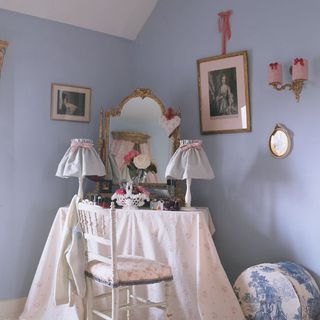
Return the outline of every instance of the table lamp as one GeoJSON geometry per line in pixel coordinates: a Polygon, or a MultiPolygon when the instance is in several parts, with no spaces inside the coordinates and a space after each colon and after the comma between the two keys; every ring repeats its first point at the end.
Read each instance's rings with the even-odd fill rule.
{"type": "Polygon", "coordinates": [[[185,198],[185,204],[187,208],[191,208],[191,183],[192,179],[214,179],[214,173],[212,169],[206,154],[202,147],[202,140],[180,140],[180,146],[173,155],[170,160],[168,164],[166,169],[165,176],[168,179],[175,179],[182,180],[186,179],[187,188],[185,198]]]}
{"type": "Polygon", "coordinates": [[[81,199],[83,198],[83,183],[85,176],[103,176],[106,174],[104,165],[94,147],[93,141],[90,139],[72,139],[71,144],[59,164],[57,169],[56,176],[63,178],[74,177],[78,177],[79,181],[78,197],[81,199]]]}

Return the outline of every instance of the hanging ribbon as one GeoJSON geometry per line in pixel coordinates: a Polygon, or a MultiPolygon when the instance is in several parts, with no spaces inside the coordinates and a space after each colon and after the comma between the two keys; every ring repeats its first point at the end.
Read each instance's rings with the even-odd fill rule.
{"type": "Polygon", "coordinates": [[[230,23],[230,19],[229,19],[232,12],[231,10],[227,11],[221,12],[217,15],[219,15],[218,25],[219,29],[219,32],[222,33],[222,39],[221,37],[222,42],[221,47],[221,51],[223,55],[226,54],[226,43],[227,39],[230,40],[231,36],[231,30],[230,23]]]}
{"type": "Polygon", "coordinates": [[[277,62],[273,63],[270,63],[269,66],[270,66],[272,70],[277,70],[278,64],[277,62]]]}
{"type": "Polygon", "coordinates": [[[299,65],[304,66],[304,62],[303,58],[295,58],[294,63],[294,65],[301,64],[299,65]]]}

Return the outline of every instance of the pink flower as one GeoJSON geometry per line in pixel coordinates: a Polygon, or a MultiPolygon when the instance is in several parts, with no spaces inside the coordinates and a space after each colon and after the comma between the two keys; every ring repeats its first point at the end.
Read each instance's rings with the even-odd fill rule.
{"type": "Polygon", "coordinates": [[[119,195],[124,195],[125,194],[125,190],[123,189],[118,189],[114,192],[119,195]]]}
{"type": "Polygon", "coordinates": [[[127,163],[128,163],[135,157],[140,154],[139,152],[135,150],[132,150],[128,152],[124,157],[124,161],[127,163]]]}

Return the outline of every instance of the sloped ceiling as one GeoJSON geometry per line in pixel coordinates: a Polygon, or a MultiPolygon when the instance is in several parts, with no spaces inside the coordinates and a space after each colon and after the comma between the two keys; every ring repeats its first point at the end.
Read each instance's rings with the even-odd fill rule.
{"type": "Polygon", "coordinates": [[[158,0],[26,0],[0,0],[0,8],[25,14],[72,25],[132,40],[136,38],[151,14],[158,0]]]}

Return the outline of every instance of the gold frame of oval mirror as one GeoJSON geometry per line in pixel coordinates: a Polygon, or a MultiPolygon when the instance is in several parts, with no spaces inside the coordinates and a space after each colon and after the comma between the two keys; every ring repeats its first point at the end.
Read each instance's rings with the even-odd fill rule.
{"type": "MultiPolygon", "coordinates": [[[[135,150],[141,153],[148,154],[157,168],[157,174],[150,173],[147,174],[146,181],[139,183],[149,191],[152,199],[157,199],[173,197],[183,199],[179,181],[174,182],[165,180],[165,170],[168,162],[175,151],[179,146],[180,132],[180,125],[176,128],[169,137],[160,125],[160,118],[166,114],[167,110],[162,102],[150,89],[138,88],[133,91],[130,95],[122,99],[117,107],[100,113],[99,144],[99,153],[106,167],[106,175],[99,184],[98,192],[112,194],[112,186],[120,185],[122,181],[127,180],[122,170],[123,168],[128,172],[123,156],[132,150],[135,150]]],[[[173,112],[173,116],[180,116],[180,112],[173,112]]]]}

